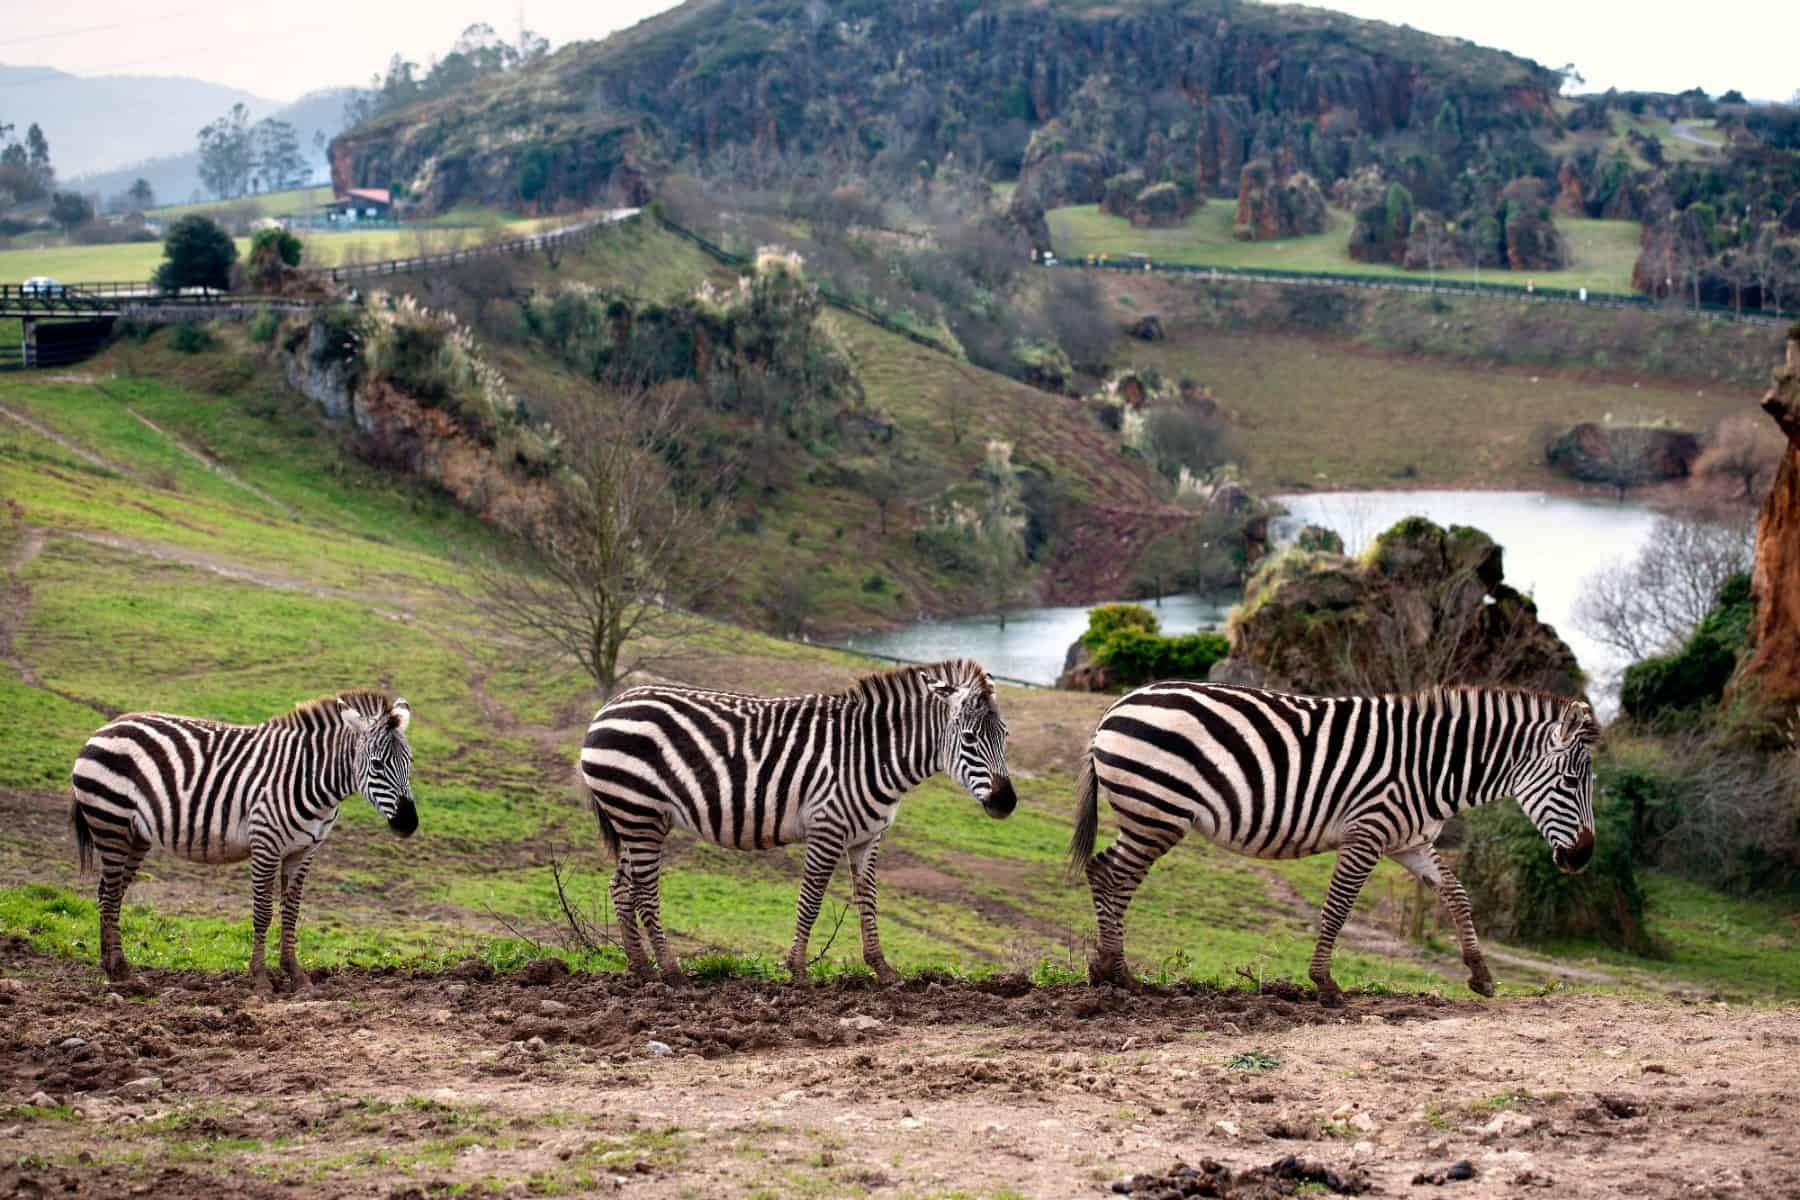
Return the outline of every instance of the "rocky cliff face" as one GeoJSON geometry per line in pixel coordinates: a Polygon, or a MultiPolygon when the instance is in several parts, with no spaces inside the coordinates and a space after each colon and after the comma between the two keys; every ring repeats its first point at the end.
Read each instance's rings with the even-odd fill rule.
{"type": "Polygon", "coordinates": [[[1800,326],[1794,327],[1786,343],[1786,362],[1774,372],[1774,380],[1761,405],[1789,441],[1773,486],[1762,507],[1757,530],[1752,585],[1754,612],[1751,628],[1751,651],[1733,684],[1733,692],[1747,692],[1761,705],[1791,708],[1800,698],[1800,326]]]}
{"type": "Polygon", "coordinates": [[[339,137],[330,158],[339,185],[405,186],[435,209],[466,200],[504,198],[546,208],[636,189],[656,165],[719,155],[812,157],[900,176],[922,163],[990,161],[1005,178],[1020,167],[1030,133],[1058,121],[1068,132],[1066,149],[1143,167],[1152,180],[1168,162],[1206,189],[1228,190],[1255,147],[1288,148],[1310,168],[1313,137],[1322,152],[1426,124],[1452,99],[1468,134],[1553,123],[1554,76],[1533,62],[1434,36],[1319,10],[1196,0],[1172,7],[1133,0],[1105,7],[1003,1],[890,5],[863,0],[832,6],[693,0],[601,42],[569,47],[536,67],[379,118],[339,137]]]}
{"type": "Polygon", "coordinates": [[[1212,679],[1316,693],[1407,691],[1446,684],[1492,684],[1534,688],[1571,696],[1581,693],[1581,675],[1573,654],[1550,626],[1539,622],[1533,602],[1503,582],[1502,549],[1480,530],[1456,526],[1444,529],[1422,518],[1407,518],[1380,536],[1371,552],[1358,560],[1327,551],[1290,550],[1266,562],[1246,586],[1245,602],[1231,619],[1231,655],[1214,668],[1212,679]]]}

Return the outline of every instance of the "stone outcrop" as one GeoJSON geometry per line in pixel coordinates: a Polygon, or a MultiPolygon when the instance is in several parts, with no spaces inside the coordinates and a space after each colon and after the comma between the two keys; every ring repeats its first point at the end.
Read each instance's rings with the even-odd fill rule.
{"type": "Polygon", "coordinates": [[[1443,528],[1418,517],[1405,519],[1381,535],[1369,553],[1355,559],[1327,551],[1288,550],[1267,561],[1246,585],[1245,600],[1231,618],[1231,655],[1213,669],[1212,678],[1315,693],[1407,691],[1442,684],[1492,684],[1533,688],[1571,696],[1580,694],[1581,674],[1573,654],[1551,627],[1539,621],[1532,601],[1503,582],[1502,549],[1485,533],[1465,526],[1443,528]]]}
{"type": "Polygon", "coordinates": [[[1557,214],[1573,217],[1583,217],[1587,215],[1580,173],[1571,160],[1564,160],[1559,170],[1557,195],[1553,204],[1553,211],[1557,214]]]}
{"type": "Polygon", "coordinates": [[[1129,215],[1134,227],[1171,227],[1179,225],[1188,214],[1189,206],[1186,196],[1175,183],[1163,182],[1144,188],[1136,198],[1129,215]]]}
{"type": "Polygon", "coordinates": [[[1234,218],[1234,237],[1240,240],[1271,240],[1324,232],[1326,223],[1326,205],[1323,193],[1310,175],[1300,171],[1277,180],[1275,170],[1267,160],[1258,159],[1245,164],[1240,174],[1237,209],[1234,218]]]}
{"type": "Polygon", "coordinates": [[[1794,328],[1787,339],[1785,364],[1775,370],[1772,385],[1761,403],[1789,443],[1759,517],[1752,575],[1753,614],[1750,637],[1751,649],[1731,687],[1734,694],[1749,694],[1760,706],[1785,708],[1789,714],[1800,697],[1800,326],[1794,328]]]}
{"type": "Polygon", "coordinates": [[[1560,270],[1570,265],[1570,255],[1566,240],[1553,223],[1551,208],[1544,198],[1541,184],[1535,179],[1516,180],[1505,189],[1504,224],[1506,266],[1515,271],[1560,270]]]}
{"type": "Polygon", "coordinates": [[[1620,489],[1688,477],[1701,449],[1699,434],[1657,426],[1605,425],[1584,421],[1553,441],[1546,450],[1546,461],[1578,481],[1608,484],[1620,489]]]}

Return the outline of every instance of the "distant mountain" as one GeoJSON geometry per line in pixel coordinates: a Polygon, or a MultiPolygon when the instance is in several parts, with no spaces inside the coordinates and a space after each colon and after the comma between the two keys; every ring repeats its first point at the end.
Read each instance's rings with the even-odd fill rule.
{"type": "MultiPolygon", "coordinates": [[[[137,178],[145,178],[154,190],[158,204],[187,203],[203,191],[199,175],[197,151],[193,149],[196,124],[182,152],[154,158],[67,181],[85,193],[98,193],[103,201],[126,191],[137,178]]],[[[345,105],[355,88],[330,88],[308,94],[292,104],[264,114],[294,124],[302,150],[315,180],[324,180],[327,174],[326,156],[315,145],[315,134],[322,131],[328,140],[342,129],[345,105]]]]}
{"type": "Polygon", "coordinates": [[[1231,193],[1246,160],[1263,156],[1331,182],[1370,159],[1372,145],[1423,159],[1443,158],[1440,144],[1497,147],[1558,123],[1553,106],[1559,78],[1535,62],[1463,41],[1317,9],[1231,0],[928,0],[898,5],[879,0],[692,0],[602,41],[569,46],[538,66],[381,116],[347,133],[333,145],[333,177],[346,185],[403,186],[435,208],[470,200],[545,206],[645,193],[660,169],[713,158],[750,179],[790,177],[796,161],[899,180],[954,160],[987,163],[1000,178],[1013,178],[1035,161],[1081,155],[1095,180],[1123,166],[1179,175],[1214,195],[1231,193]]]}
{"type": "Polygon", "coordinates": [[[281,106],[238,89],[188,78],[141,76],[78,77],[51,68],[0,65],[0,119],[16,126],[15,137],[34,121],[44,130],[59,179],[65,180],[191,149],[198,129],[242,101],[258,119],[281,106]]]}

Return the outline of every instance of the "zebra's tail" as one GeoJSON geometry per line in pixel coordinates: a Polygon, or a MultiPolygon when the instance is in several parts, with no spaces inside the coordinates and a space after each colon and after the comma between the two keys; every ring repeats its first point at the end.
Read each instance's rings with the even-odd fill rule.
{"type": "Polygon", "coordinates": [[[597,795],[590,793],[590,802],[598,824],[600,834],[608,853],[617,861],[620,854],[620,845],[618,833],[610,820],[597,795]]]}
{"type": "Polygon", "coordinates": [[[1099,821],[1098,806],[1099,783],[1095,769],[1093,749],[1091,745],[1083,758],[1076,786],[1077,809],[1075,826],[1070,845],[1069,874],[1073,877],[1082,874],[1093,856],[1099,821]]]}
{"type": "Polygon", "coordinates": [[[79,795],[72,790],[70,801],[70,824],[76,842],[80,869],[84,872],[92,868],[94,857],[94,838],[85,813],[80,803],[79,795]]]}

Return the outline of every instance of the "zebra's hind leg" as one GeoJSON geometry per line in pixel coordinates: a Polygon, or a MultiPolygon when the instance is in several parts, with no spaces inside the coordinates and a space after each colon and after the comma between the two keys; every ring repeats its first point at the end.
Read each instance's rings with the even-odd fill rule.
{"type": "Polygon", "coordinates": [[[794,983],[802,983],[808,979],[808,946],[812,929],[817,919],[826,889],[843,851],[842,834],[819,831],[808,840],[797,911],[795,939],[787,958],[787,965],[794,983]]]}
{"type": "Polygon", "coordinates": [[[631,881],[622,856],[615,868],[610,887],[610,896],[620,928],[621,943],[631,974],[640,979],[649,980],[654,974],[653,966],[645,950],[640,930],[631,881]]]}
{"type": "Polygon", "coordinates": [[[1330,963],[1336,939],[1353,908],[1356,898],[1383,852],[1374,836],[1352,834],[1340,848],[1320,920],[1320,933],[1309,968],[1309,976],[1316,985],[1321,1003],[1327,1007],[1339,1007],[1344,1003],[1342,991],[1331,976],[1330,963]]]}
{"type": "Polygon", "coordinates": [[[1126,910],[1153,863],[1169,847],[1145,842],[1123,831],[1112,845],[1088,861],[1085,871],[1092,895],[1097,921],[1097,953],[1089,963],[1089,982],[1096,985],[1107,984],[1130,987],[1134,985],[1124,953],[1124,923],[1126,910]]]}
{"type": "Polygon", "coordinates": [[[879,942],[876,917],[877,905],[877,888],[875,869],[881,839],[879,835],[869,841],[852,849],[850,853],[854,900],[859,910],[864,961],[875,973],[879,982],[885,986],[899,984],[900,976],[886,961],[879,942]]]}
{"type": "Polygon", "coordinates": [[[282,864],[281,879],[282,901],[282,920],[280,950],[280,965],[289,982],[289,990],[295,994],[303,994],[311,989],[313,981],[297,960],[297,928],[305,880],[316,846],[290,858],[282,864]]]}
{"type": "Polygon", "coordinates": [[[150,847],[149,841],[136,839],[135,831],[127,830],[128,841],[121,847],[102,850],[98,897],[100,929],[101,965],[112,983],[125,983],[132,980],[132,970],[123,951],[120,929],[120,917],[123,899],[150,847]]]}
{"type": "Polygon", "coordinates": [[[633,896],[633,906],[647,936],[665,982],[675,985],[687,983],[687,978],[671,949],[660,919],[660,888],[659,879],[662,844],[667,830],[655,831],[654,838],[624,843],[622,850],[621,868],[629,872],[633,896]]]}
{"type": "Polygon", "coordinates": [[[267,842],[259,840],[253,844],[251,862],[253,890],[253,946],[250,967],[252,991],[260,996],[270,996],[273,990],[265,962],[267,932],[272,921],[274,896],[278,876],[283,865],[280,851],[267,842]]]}
{"type": "Polygon", "coordinates": [[[1488,997],[1495,995],[1495,985],[1486,963],[1473,924],[1472,913],[1465,890],[1453,873],[1441,863],[1433,846],[1429,844],[1390,855],[1423,883],[1433,888],[1451,913],[1457,925],[1463,961],[1469,970],[1468,987],[1477,994],[1488,997]]]}

